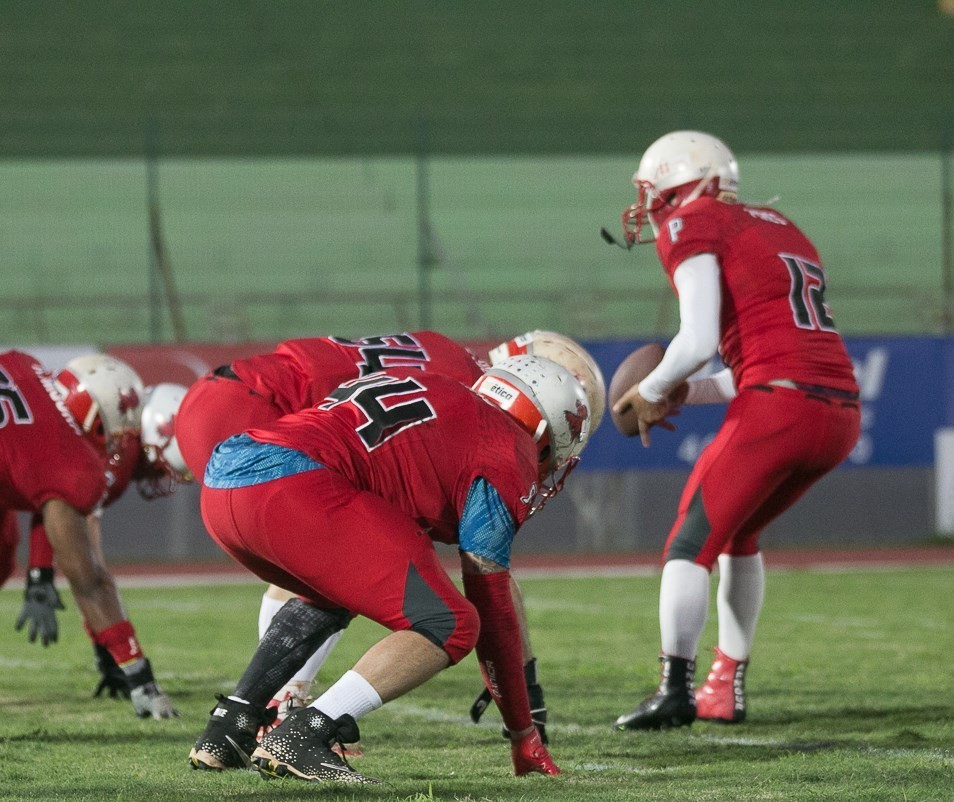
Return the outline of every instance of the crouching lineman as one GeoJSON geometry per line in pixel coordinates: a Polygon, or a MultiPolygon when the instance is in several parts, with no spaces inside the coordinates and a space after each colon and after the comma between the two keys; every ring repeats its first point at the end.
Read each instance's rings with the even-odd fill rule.
{"type": "MultiPolygon", "coordinates": [[[[465,347],[435,331],[417,331],[357,338],[326,336],[283,341],[273,351],[248,357],[217,368],[192,385],[182,403],[175,425],[182,452],[194,474],[201,478],[215,445],[233,435],[277,420],[280,416],[318,405],[341,384],[389,367],[401,367],[448,376],[470,387],[488,367],[465,347]]],[[[605,409],[605,385],[599,367],[582,346],[559,333],[535,330],[507,341],[489,352],[492,364],[519,353],[546,357],[569,369],[586,390],[591,421],[590,434],[594,432],[605,409]]],[[[339,633],[324,642],[276,695],[270,705],[278,709],[278,722],[292,709],[307,705],[315,676],[337,642],[339,633]]],[[[521,626],[524,668],[535,721],[545,744],[547,711],[523,611],[519,587],[514,579],[511,587],[521,626]]],[[[258,621],[259,637],[263,637],[274,615],[294,594],[272,584],[263,595],[258,621]]],[[[486,690],[472,706],[472,717],[477,721],[491,700],[486,690]]],[[[359,746],[351,744],[348,754],[357,754],[359,746]]]]}
{"type": "Polygon", "coordinates": [[[509,564],[512,538],[522,523],[559,490],[589,437],[589,417],[584,389],[571,373],[553,361],[519,355],[494,366],[470,388],[442,375],[398,368],[344,383],[320,405],[230,438],[214,449],[201,492],[202,519],[213,538],[235,559],[264,579],[300,594],[278,611],[231,696],[220,699],[189,755],[193,767],[223,769],[253,763],[263,775],[364,783],[374,781],[356,772],[330,747],[358,739],[356,720],[418,686],[476,649],[480,667],[510,735],[514,774],[559,773],[531,719],[522,663],[520,631],[510,588],[509,564]],[[293,711],[255,746],[257,729],[272,722],[265,704],[315,648],[357,616],[362,615],[392,630],[310,706],[293,711]],[[462,596],[438,560],[432,540],[459,545],[464,591],[462,596]]]}
{"type": "Polygon", "coordinates": [[[118,476],[129,476],[139,455],[140,415],[145,391],[139,377],[127,363],[98,353],[71,360],[63,370],[50,375],[34,357],[16,350],[0,354],[0,509],[8,523],[18,510],[39,515],[51,549],[50,576],[29,575],[25,613],[21,613],[20,627],[29,620],[34,638],[39,625],[36,617],[61,606],[52,581],[52,553],[66,578],[94,645],[107,653],[124,678],[135,711],[140,717],[167,718],[178,715],[167,696],[160,690],[126,613],[87,518],[100,507],[118,476]]]}

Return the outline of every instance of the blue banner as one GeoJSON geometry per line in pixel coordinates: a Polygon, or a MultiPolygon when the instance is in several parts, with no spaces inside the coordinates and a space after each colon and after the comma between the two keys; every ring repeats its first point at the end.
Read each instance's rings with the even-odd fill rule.
{"type": "MultiPolygon", "coordinates": [[[[853,361],[862,399],[862,434],[856,447],[841,468],[866,467],[931,467],[934,462],[934,431],[940,427],[954,425],[954,395],[951,391],[954,374],[954,339],[934,337],[846,338],[846,344],[853,361]]],[[[583,456],[579,470],[677,469],[691,466],[704,446],[711,440],[723,420],[725,405],[685,407],[673,421],[677,428],[676,433],[654,428],[651,448],[643,448],[638,438],[626,438],[616,430],[608,414],[583,456]]],[[[616,341],[586,344],[603,371],[608,386],[616,368],[629,353],[645,342],[639,341],[616,341]]],[[[715,363],[705,369],[711,372],[722,367],[715,363]]]]}

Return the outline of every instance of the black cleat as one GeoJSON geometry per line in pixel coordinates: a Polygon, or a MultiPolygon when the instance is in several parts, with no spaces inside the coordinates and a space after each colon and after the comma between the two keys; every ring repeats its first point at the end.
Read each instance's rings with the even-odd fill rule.
{"type": "Polygon", "coordinates": [[[344,744],[357,742],[360,738],[357,723],[349,714],[334,720],[312,706],[291,711],[283,722],[265,735],[252,755],[252,763],[266,779],[292,777],[309,781],[327,781],[357,784],[379,783],[380,780],[365,776],[353,770],[346,760],[333,751],[332,744],[338,744],[342,749],[344,744]]]}
{"type": "Polygon", "coordinates": [[[247,768],[250,764],[250,756],[256,745],[256,735],[261,727],[270,725],[275,715],[275,709],[259,707],[229,699],[217,693],[218,704],[210,712],[210,718],[205,730],[195,743],[189,755],[189,761],[194,769],[221,770],[247,768]]]}
{"type": "Polygon", "coordinates": [[[694,661],[681,658],[663,656],[659,659],[662,664],[662,678],[656,692],[646,698],[632,710],[622,715],[616,720],[614,728],[618,730],[659,730],[675,727],[691,725],[697,716],[696,703],[693,687],[694,661]]]}

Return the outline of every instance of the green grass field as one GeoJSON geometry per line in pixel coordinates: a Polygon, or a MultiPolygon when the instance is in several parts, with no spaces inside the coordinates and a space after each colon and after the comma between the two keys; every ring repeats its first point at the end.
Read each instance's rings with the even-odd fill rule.
{"type": "MultiPolygon", "coordinates": [[[[560,800],[571,802],[726,800],[950,800],[954,794],[954,668],[954,568],[940,566],[893,570],[769,571],[766,603],[749,677],[749,721],[734,727],[706,723],[667,733],[615,733],[610,722],[652,688],[656,680],[658,577],[525,579],[522,583],[552,722],[551,751],[564,772],[559,778],[513,778],[495,712],[475,727],[466,713],[481,684],[473,657],[361,721],[365,757],[355,760],[356,769],[385,780],[385,785],[351,789],[289,781],[268,783],[249,771],[220,774],[190,771],[185,757],[204,726],[216,692],[230,692],[253,647],[261,586],[253,583],[212,587],[127,588],[123,594],[160,681],[183,711],[180,720],[138,721],[127,703],[91,699],[96,679],[89,646],[67,593],[60,643],[47,649],[29,644],[11,628],[20,604],[19,590],[8,587],[0,596],[0,800],[360,800],[453,800],[457,802],[560,800]]],[[[323,685],[337,677],[382,630],[360,620],[347,631],[321,677],[323,685]]],[[[715,631],[711,621],[703,646],[711,646],[715,631]]]]}

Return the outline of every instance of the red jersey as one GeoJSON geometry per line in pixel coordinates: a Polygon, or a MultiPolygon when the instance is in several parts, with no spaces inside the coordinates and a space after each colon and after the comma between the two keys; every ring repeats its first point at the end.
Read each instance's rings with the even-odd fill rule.
{"type": "Polygon", "coordinates": [[[107,489],[106,461],[85,435],[61,401],[50,376],[35,358],[22,352],[8,351],[0,355],[0,508],[37,512],[49,499],[58,498],[85,515],[91,513],[102,500],[107,489]]]}
{"type": "Polygon", "coordinates": [[[406,368],[352,381],[338,388],[323,405],[281,418],[271,425],[246,432],[254,440],[296,450],[346,477],[354,486],[373,493],[394,504],[424,527],[432,539],[449,543],[458,541],[458,529],[472,485],[479,477],[493,485],[517,529],[525,521],[537,478],[537,447],[514,419],[451,377],[406,368]]]}
{"type": "Polygon", "coordinates": [[[290,340],[282,343],[271,353],[238,360],[232,363],[232,369],[243,383],[287,414],[316,405],[341,383],[389,368],[412,368],[440,373],[470,387],[483,373],[483,367],[471,352],[443,335],[430,331],[422,331],[353,339],[338,337],[321,337],[290,340]]]}
{"type": "Polygon", "coordinates": [[[672,286],[674,270],[689,257],[704,253],[713,254],[720,264],[722,293],[720,353],[724,362],[732,369],[736,388],[782,379],[858,392],[851,361],[825,299],[826,279],[817,251],[808,238],[789,220],[774,209],[726,203],[704,195],[666,219],[657,236],[657,252],[672,286]]]}

